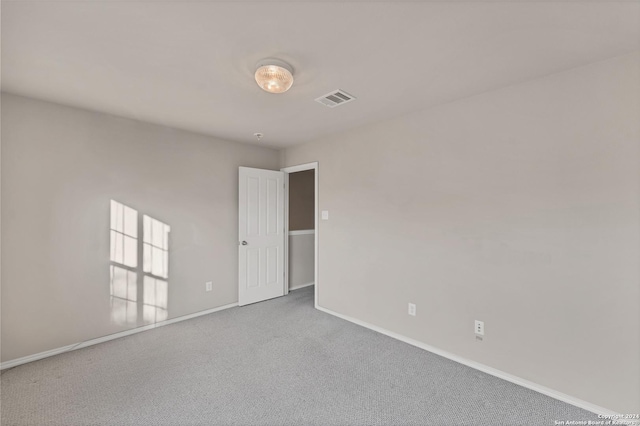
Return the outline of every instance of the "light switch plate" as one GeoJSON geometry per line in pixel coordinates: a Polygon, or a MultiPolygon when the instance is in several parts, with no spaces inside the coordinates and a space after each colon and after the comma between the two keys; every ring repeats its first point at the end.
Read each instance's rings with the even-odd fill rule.
{"type": "Polygon", "coordinates": [[[325,210],[323,210],[321,216],[323,221],[324,220],[329,220],[329,211],[325,210]]]}

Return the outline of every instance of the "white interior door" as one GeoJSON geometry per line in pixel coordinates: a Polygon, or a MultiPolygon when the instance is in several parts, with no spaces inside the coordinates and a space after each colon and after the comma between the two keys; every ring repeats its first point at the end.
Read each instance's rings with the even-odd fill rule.
{"type": "Polygon", "coordinates": [[[284,295],[284,246],[285,242],[284,225],[284,172],[240,167],[239,172],[239,302],[240,306],[265,300],[284,295]]]}

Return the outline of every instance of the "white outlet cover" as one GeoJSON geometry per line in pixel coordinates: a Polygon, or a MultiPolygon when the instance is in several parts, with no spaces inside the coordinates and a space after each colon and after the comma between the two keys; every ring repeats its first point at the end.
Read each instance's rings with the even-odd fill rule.
{"type": "Polygon", "coordinates": [[[205,289],[207,292],[212,291],[212,282],[206,282],[205,285],[205,289]]]}
{"type": "Polygon", "coordinates": [[[408,306],[408,314],[412,316],[416,316],[416,305],[412,303],[409,303],[408,306]]]}
{"type": "Polygon", "coordinates": [[[321,213],[322,220],[329,220],[329,211],[325,210],[324,209],[321,213]]]}
{"type": "Polygon", "coordinates": [[[484,322],[482,321],[475,320],[474,330],[476,335],[484,335],[484,322]]]}

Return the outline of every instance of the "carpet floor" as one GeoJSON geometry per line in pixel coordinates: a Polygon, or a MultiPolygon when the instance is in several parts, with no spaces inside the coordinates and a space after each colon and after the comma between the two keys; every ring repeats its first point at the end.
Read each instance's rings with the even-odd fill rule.
{"type": "Polygon", "coordinates": [[[315,425],[553,425],[556,420],[598,420],[596,415],[313,309],[313,286],[291,292],[288,296],[240,308],[234,308],[118,339],[5,370],[0,376],[1,425],[315,425]]]}

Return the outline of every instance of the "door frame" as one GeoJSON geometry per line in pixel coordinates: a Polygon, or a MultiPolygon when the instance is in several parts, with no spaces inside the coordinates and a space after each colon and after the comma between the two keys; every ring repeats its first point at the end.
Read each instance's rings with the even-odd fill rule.
{"type": "Polygon", "coordinates": [[[318,249],[319,237],[319,217],[318,213],[319,205],[319,164],[317,161],[283,168],[279,170],[285,173],[284,177],[285,185],[284,204],[285,202],[284,213],[285,239],[284,252],[284,277],[285,295],[289,293],[289,196],[289,174],[302,171],[310,170],[314,170],[314,264],[314,307],[318,309],[318,293],[319,289],[318,270],[318,263],[319,253],[318,249]]]}

